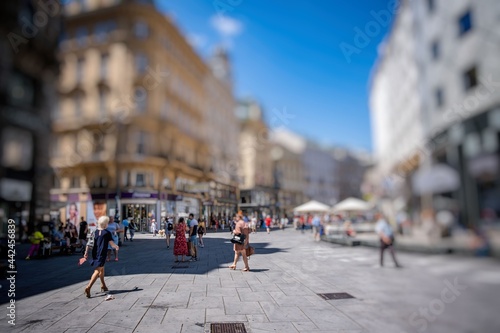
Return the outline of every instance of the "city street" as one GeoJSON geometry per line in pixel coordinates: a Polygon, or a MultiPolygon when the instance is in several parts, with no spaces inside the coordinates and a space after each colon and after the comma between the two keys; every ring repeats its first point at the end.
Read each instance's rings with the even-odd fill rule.
{"type": "Polygon", "coordinates": [[[210,233],[205,237],[205,247],[200,249],[200,261],[175,264],[171,248],[167,250],[165,240],[148,234],[139,234],[133,243],[126,242],[120,251],[120,261],[106,263],[106,282],[114,299],[106,302],[98,281],[94,286],[89,300],[82,293],[92,271],[91,265],[76,266],[81,254],[28,261],[24,260],[26,246],[17,246],[18,272],[15,283],[15,328],[8,324],[7,307],[7,281],[3,280],[1,286],[2,318],[0,332],[210,332],[210,323],[244,323],[247,332],[390,332],[489,333],[498,332],[500,321],[498,310],[500,295],[500,272],[496,260],[444,255],[431,256],[398,252],[397,256],[403,268],[397,270],[387,252],[383,269],[378,266],[378,249],[362,247],[345,247],[325,242],[315,242],[309,230],[305,234],[288,227],[285,231],[273,230],[269,235],[263,231],[250,235],[250,241],[257,251],[250,261],[251,272],[242,272],[243,265],[241,258],[236,271],[228,269],[233,257],[229,231],[210,233]],[[355,298],[326,300],[317,294],[348,293],[355,298]]]}

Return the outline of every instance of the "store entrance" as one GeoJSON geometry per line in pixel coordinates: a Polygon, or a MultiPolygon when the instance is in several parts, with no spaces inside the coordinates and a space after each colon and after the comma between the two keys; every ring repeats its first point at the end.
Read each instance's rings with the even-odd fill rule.
{"type": "Polygon", "coordinates": [[[125,217],[133,219],[139,229],[138,231],[143,232],[149,232],[149,228],[151,224],[151,220],[155,218],[155,211],[156,205],[152,204],[127,204],[122,206],[122,210],[125,217]]]}

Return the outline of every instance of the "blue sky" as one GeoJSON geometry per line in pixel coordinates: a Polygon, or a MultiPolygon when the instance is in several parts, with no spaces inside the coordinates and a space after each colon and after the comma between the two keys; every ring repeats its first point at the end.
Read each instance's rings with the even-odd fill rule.
{"type": "Polygon", "coordinates": [[[268,123],[273,127],[284,126],[297,133],[326,145],[339,145],[355,149],[372,150],[370,122],[368,102],[370,74],[377,57],[377,49],[390,27],[387,17],[395,11],[395,1],[371,0],[346,1],[324,0],[297,0],[291,1],[261,0],[155,0],[159,9],[173,17],[175,23],[203,57],[207,57],[217,44],[222,44],[229,48],[233,68],[234,88],[236,97],[253,97],[263,105],[268,123]]]}

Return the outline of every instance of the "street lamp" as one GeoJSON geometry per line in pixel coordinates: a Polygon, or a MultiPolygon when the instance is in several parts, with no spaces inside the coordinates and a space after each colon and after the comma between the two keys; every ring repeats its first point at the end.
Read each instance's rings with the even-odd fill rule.
{"type": "Polygon", "coordinates": [[[282,148],[277,146],[276,146],[271,149],[270,155],[271,159],[273,162],[273,181],[274,187],[273,185],[274,197],[274,215],[276,218],[279,213],[279,209],[280,205],[279,200],[279,193],[280,187],[278,170],[277,165],[278,161],[282,158],[284,153],[282,148]]]}

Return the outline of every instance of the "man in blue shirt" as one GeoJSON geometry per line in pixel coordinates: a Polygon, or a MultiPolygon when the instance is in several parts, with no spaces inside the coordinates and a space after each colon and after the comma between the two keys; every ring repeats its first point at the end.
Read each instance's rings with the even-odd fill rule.
{"type": "Polygon", "coordinates": [[[321,221],[319,216],[317,215],[316,214],[312,220],[312,225],[314,237],[315,241],[320,241],[320,235],[321,221]]]}
{"type": "Polygon", "coordinates": [[[122,222],[124,229],[124,240],[128,240],[127,232],[128,230],[129,222],[127,218],[124,218],[122,222]]]}
{"type": "Polygon", "coordinates": [[[390,251],[391,255],[396,267],[402,267],[398,263],[396,259],[394,250],[393,246],[394,240],[394,234],[392,228],[388,222],[384,219],[382,213],[378,213],[375,215],[377,222],[375,228],[375,230],[378,235],[380,239],[380,266],[383,266],[383,262],[384,252],[387,247],[390,251]]]}

